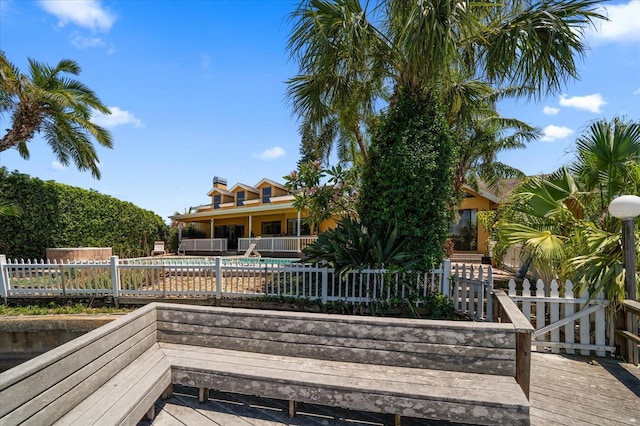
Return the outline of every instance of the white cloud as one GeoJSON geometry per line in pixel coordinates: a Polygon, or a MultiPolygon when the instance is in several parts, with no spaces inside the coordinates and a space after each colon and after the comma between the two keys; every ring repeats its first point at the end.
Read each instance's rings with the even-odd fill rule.
{"type": "Polygon", "coordinates": [[[63,164],[58,161],[53,161],[50,166],[51,166],[52,169],[62,171],[60,170],[64,170],[67,168],[63,164]]]}
{"type": "Polygon", "coordinates": [[[275,147],[271,148],[270,148],[257,155],[256,157],[263,160],[273,160],[282,157],[286,155],[286,153],[284,149],[278,146],[275,147]]]}
{"type": "Polygon", "coordinates": [[[543,130],[543,136],[540,140],[544,142],[552,142],[556,140],[563,139],[569,136],[575,132],[571,129],[563,126],[548,125],[543,130]]]}
{"type": "Polygon", "coordinates": [[[640,88],[639,88],[632,93],[634,94],[640,94],[640,88]]]}
{"type": "Polygon", "coordinates": [[[600,21],[596,22],[596,29],[590,29],[588,35],[590,39],[597,43],[616,42],[640,42],[640,1],[636,0],[631,0],[627,3],[612,5],[606,5],[603,10],[598,10],[610,19],[607,21],[600,21]]]}
{"type": "Polygon", "coordinates": [[[141,120],[128,111],[122,110],[118,107],[108,107],[111,112],[110,116],[94,111],[91,121],[96,124],[107,128],[111,128],[127,124],[133,124],[134,127],[145,127],[141,120]]]}
{"type": "Polygon", "coordinates": [[[94,37],[85,37],[80,35],[74,34],[72,37],[71,42],[73,45],[81,49],[93,48],[104,47],[105,43],[102,39],[94,37]]]}
{"type": "Polygon", "coordinates": [[[585,96],[576,96],[569,98],[564,94],[560,96],[559,105],[567,107],[572,107],[580,110],[584,110],[589,111],[595,113],[600,113],[602,106],[608,104],[607,103],[598,92],[594,94],[585,96]]]}
{"type": "Polygon", "coordinates": [[[71,36],[71,44],[80,49],[101,48],[106,49],[107,54],[112,54],[115,50],[113,45],[108,45],[105,41],[100,38],[96,37],[86,37],[75,32],[71,36]]]}
{"type": "Polygon", "coordinates": [[[546,105],[543,109],[543,113],[546,115],[556,115],[559,113],[560,109],[558,108],[547,106],[546,105]]]}
{"type": "Polygon", "coordinates": [[[116,20],[115,16],[110,13],[102,7],[99,0],[77,0],[73,1],[65,0],[40,0],[40,5],[45,11],[54,15],[59,19],[58,25],[62,27],[70,23],[93,30],[108,31],[116,20]]]}

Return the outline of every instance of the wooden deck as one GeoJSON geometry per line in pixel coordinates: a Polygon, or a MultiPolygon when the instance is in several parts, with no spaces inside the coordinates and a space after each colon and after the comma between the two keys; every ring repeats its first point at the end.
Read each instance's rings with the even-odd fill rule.
{"type": "MultiPolygon", "coordinates": [[[[550,425],[640,425],[640,368],[618,362],[610,358],[592,358],[551,354],[533,353],[531,387],[531,426],[550,425]]],[[[295,425],[326,426],[393,425],[393,417],[367,413],[353,412],[326,407],[301,405],[298,416],[293,419],[287,418],[287,402],[234,394],[212,393],[212,399],[206,404],[197,403],[197,389],[176,387],[173,397],[157,405],[158,415],[151,425],[156,426],[183,425],[260,426],[295,425]]],[[[403,419],[403,426],[442,425],[449,423],[409,419],[403,419]]],[[[141,422],[139,426],[148,426],[149,422],[141,422]]]]}

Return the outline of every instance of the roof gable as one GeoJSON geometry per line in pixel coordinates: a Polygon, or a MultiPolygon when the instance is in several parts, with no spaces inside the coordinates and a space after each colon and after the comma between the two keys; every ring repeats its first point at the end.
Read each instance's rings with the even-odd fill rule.
{"type": "Polygon", "coordinates": [[[209,196],[213,196],[216,193],[233,197],[235,195],[231,192],[220,188],[214,187],[209,191],[207,195],[209,196]]]}
{"type": "Polygon", "coordinates": [[[256,188],[245,184],[239,183],[235,184],[230,190],[233,194],[239,190],[244,190],[258,194],[261,192],[256,188]]]}
{"type": "Polygon", "coordinates": [[[271,186],[279,188],[285,191],[290,192],[283,184],[277,182],[267,178],[263,178],[262,180],[258,182],[255,186],[257,188],[261,188],[265,186],[271,186]]]}

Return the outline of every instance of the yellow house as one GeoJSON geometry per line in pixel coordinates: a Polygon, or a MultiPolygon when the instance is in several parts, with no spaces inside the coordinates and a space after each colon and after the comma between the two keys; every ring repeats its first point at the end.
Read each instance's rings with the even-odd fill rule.
{"type": "MultiPolygon", "coordinates": [[[[187,213],[171,216],[172,221],[179,224],[180,252],[227,253],[225,252],[244,253],[253,245],[258,252],[277,254],[289,254],[298,255],[302,249],[317,238],[304,222],[306,216],[304,212],[298,212],[293,206],[294,195],[282,184],[266,178],[253,185],[238,183],[229,188],[225,179],[214,176],[212,188],[208,194],[211,203],[190,208],[187,213]],[[192,225],[204,233],[205,238],[195,239],[182,238],[182,230],[185,225],[192,225]]],[[[464,188],[465,194],[458,211],[458,221],[451,226],[451,236],[454,242],[454,251],[458,253],[483,254],[487,252],[487,233],[477,224],[477,211],[494,210],[501,202],[500,198],[485,187],[481,187],[477,192],[468,187],[464,188]]],[[[329,220],[319,224],[319,231],[322,232],[335,226],[335,221],[329,220]]]]}
{"type": "Polygon", "coordinates": [[[465,255],[470,255],[474,254],[483,255],[489,255],[490,251],[488,245],[490,235],[488,231],[478,224],[477,217],[478,212],[483,211],[495,210],[501,205],[507,202],[509,196],[514,187],[521,183],[523,179],[504,179],[499,182],[497,189],[493,190],[481,182],[475,190],[468,186],[463,187],[464,194],[461,203],[457,212],[457,222],[452,224],[451,229],[451,238],[454,243],[454,256],[465,258],[465,255]]]}
{"type": "MultiPolygon", "coordinates": [[[[281,253],[299,253],[302,248],[316,239],[309,228],[304,222],[305,214],[297,211],[293,206],[294,195],[281,184],[266,178],[253,185],[238,183],[228,189],[226,178],[214,177],[212,189],[206,194],[210,197],[211,203],[190,208],[187,213],[174,215],[170,218],[179,225],[180,252],[245,252],[253,243],[258,252],[281,253]],[[182,231],[184,224],[191,224],[205,234],[205,239],[182,239],[182,231]]],[[[334,221],[325,221],[319,225],[320,233],[333,225],[334,221]]]]}

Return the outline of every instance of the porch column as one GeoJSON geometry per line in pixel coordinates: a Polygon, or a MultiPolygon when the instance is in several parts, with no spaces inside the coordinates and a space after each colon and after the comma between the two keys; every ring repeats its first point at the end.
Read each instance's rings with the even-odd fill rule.
{"type": "Polygon", "coordinates": [[[251,240],[252,236],[252,215],[249,215],[248,222],[249,233],[248,236],[251,240]]]}
{"type": "Polygon", "coordinates": [[[178,241],[180,242],[182,240],[182,236],[183,222],[179,222],[178,225],[178,241]]]}
{"type": "Polygon", "coordinates": [[[301,250],[300,236],[301,234],[301,214],[299,210],[297,213],[297,251],[300,252],[301,250]]]}
{"type": "Polygon", "coordinates": [[[213,239],[214,237],[214,218],[210,219],[210,238],[213,239]]]}

